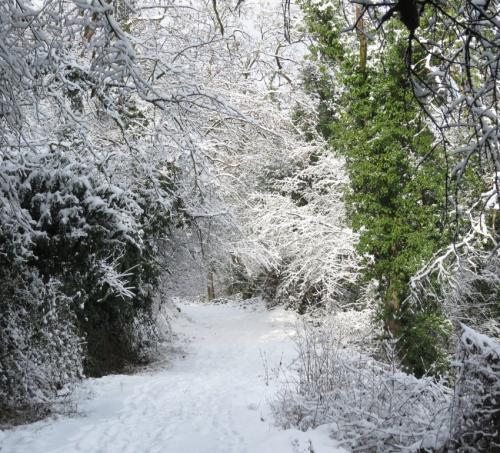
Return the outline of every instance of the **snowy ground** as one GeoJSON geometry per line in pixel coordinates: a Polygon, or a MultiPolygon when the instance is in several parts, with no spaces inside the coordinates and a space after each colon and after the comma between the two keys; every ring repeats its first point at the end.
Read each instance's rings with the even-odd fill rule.
{"type": "Polygon", "coordinates": [[[275,393],[279,384],[277,378],[280,360],[284,363],[293,357],[294,350],[290,337],[293,332],[294,314],[280,309],[268,312],[260,308],[224,305],[181,304],[182,311],[176,327],[189,341],[173,362],[133,375],[117,375],[85,381],[79,390],[78,414],[40,422],[7,431],[0,431],[0,452],[5,453],[237,453],[333,453],[342,451],[328,435],[327,426],[305,433],[295,430],[281,431],[274,427],[268,403],[275,393]]]}

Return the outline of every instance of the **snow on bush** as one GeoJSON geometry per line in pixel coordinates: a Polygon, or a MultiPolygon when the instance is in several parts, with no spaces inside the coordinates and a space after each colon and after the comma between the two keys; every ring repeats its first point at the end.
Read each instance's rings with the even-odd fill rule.
{"type": "Polygon", "coordinates": [[[46,413],[47,405],[64,386],[74,382],[82,377],[82,341],[78,333],[75,314],[71,306],[71,299],[61,291],[62,284],[54,278],[44,281],[36,269],[24,268],[23,273],[10,269],[3,269],[1,273],[0,299],[2,303],[0,314],[0,422],[5,421],[3,416],[8,409],[15,412],[27,412],[22,416],[37,417],[46,413]]]}
{"type": "Polygon", "coordinates": [[[390,342],[385,345],[384,352],[390,360],[385,363],[356,350],[346,344],[334,325],[314,327],[303,324],[298,327],[295,339],[298,355],[290,371],[287,382],[273,407],[277,423],[285,428],[295,427],[305,430],[327,423],[331,424],[332,436],[354,451],[373,452],[397,452],[440,447],[447,441],[449,433],[451,390],[429,378],[419,379],[402,371],[397,362],[396,346],[390,342]]]}
{"type": "Polygon", "coordinates": [[[254,234],[264,243],[274,250],[279,257],[277,287],[274,301],[291,305],[302,310],[309,306],[324,304],[334,305],[345,296],[349,286],[354,285],[358,276],[359,266],[355,245],[358,237],[347,225],[344,205],[342,199],[342,189],[347,181],[342,161],[328,154],[323,154],[318,146],[310,145],[294,150],[295,163],[287,168],[288,175],[275,175],[270,193],[260,195],[259,202],[254,205],[254,217],[251,224],[254,234]]]}
{"type": "Polygon", "coordinates": [[[485,227],[496,218],[495,212],[483,211],[479,213],[471,209],[464,217],[468,231],[462,238],[444,249],[439,251],[431,261],[425,264],[411,279],[411,294],[407,302],[415,305],[431,301],[442,306],[447,317],[458,326],[463,322],[478,331],[495,338],[500,338],[500,328],[497,313],[500,296],[500,250],[498,246],[498,238],[485,227]]]}
{"type": "Polygon", "coordinates": [[[500,395],[500,343],[485,335],[481,334],[469,327],[461,325],[462,333],[460,338],[458,355],[454,364],[457,371],[452,414],[453,418],[453,429],[449,444],[450,450],[467,451],[497,451],[500,447],[500,411],[499,407],[500,395]]]}
{"type": "Polygon", "coordinates": [[[96,374],[119,369],[126,363],[141,360],[160,338],[154,324],[153,297],[156,293],[158,271],[154,262],[153,239],[143,222],[140,196],[124,187],[108,183],[92,166],[68,154],[31,152],[0,160],[0,172],[10,183],[0,186],[0,336],[0,393],[2,405],[16,411],[50,401],[60,388],[80,378],[83,373],[96,374]]]}

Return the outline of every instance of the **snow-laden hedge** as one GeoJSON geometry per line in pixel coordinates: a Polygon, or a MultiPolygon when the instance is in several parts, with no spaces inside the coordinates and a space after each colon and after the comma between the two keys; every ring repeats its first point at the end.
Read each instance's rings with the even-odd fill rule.
{"type": "Polygon", "coordinates": [[[155,300],[158,290],[157,240],[162,226],[168,225],[170,212],[164,209],[153,212],[152,197],[148,199],[146,191],[129,186],[112,184],[101,175],[92,164],[54,152],[27,152],[0,160],[0,173],[4,182],[0,187],[0,411],[14,411],[46,403],[64,386],[80,378],[83,373],[95,376],[122,369],[128,364],[144,361],[158,343],[159,333],[154,320],[155,300]]]}

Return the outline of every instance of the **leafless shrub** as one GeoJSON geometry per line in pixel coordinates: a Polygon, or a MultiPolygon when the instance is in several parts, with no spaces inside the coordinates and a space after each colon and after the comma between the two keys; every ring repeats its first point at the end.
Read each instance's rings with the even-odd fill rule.
{"type": "Polygon", "coordinates": [[[299,327],[295,338],[298,355],[283,390],[273,406],[275,416],[278,424],[285,428],[293,426],[305,430],[327,423],[331,423],[333,436],[354,451],[399,452],[403,449],[413,451],[440,447],[446,442],[449,433],[451,390],[427,377],[419,379],[402,371],[398,363],[395,342],[388,342],[382,347],[389,363],[384,363],[344,345],[334,328],[311,327],[304,324],[299,327]]]}

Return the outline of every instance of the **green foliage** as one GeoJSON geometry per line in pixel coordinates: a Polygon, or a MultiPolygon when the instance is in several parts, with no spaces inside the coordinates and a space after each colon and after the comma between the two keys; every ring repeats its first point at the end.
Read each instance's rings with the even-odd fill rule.
{"type": "MultiPolygon", "coordinates": [[[[4,325],[7,333],[16,329],[18,337],[28,342],[34,342],[37,319],[51,319],[48,315],[58,317],[61,325],[68,326],[71,335],[79,337],[77,345],[83,344],[83,366],[85,374],[94,376],[121,370],[127,363],[136,363],[142,360],[144,341],[154,343],[155,335],[152,310],[160,272],[157,261],[160,240],[166,236],[171,220],[171,183],[167,174],[159,177],[159,187],[150,187],[150,181],[138,188],[113,185],[85,164],[65,157],[57,152],[24,157],[25,171],[5,174],[17,181],[15,198],[19,200],[19,209],[28,221],[24,232],[9,227],[8,221],[0,229],[0,277],[17,283],[7,292],[8,285],[3,285],[2,304],[0,308],[0,320],[4,325]],[[32,290],[31,299],[14,288],[28,287],[35,274],[38,291],[32,290]],[[141,332],[148,330],[152,338],[138,340],[136,333],[138,320],[142,321],[141,332]],[[20,325],[18,313],[23,311],[29,322],[20,325]]],[[[53,333],[48,325],[41,325],[44,335],[65,339],[63,335],[53,333]]],[[[3,339],[7,342],[21,341],[13,336],[3,339]]]]}
{"type": "Polygon", "coordinates": [[[400,48],[396,44],[392,52],[385,56],[390,72],[380,68],[370,69],[366,77],[355,74],[346,79],[349,89],[342,101],[346,107],[339,117],[331,126],[331,141],[333,148],[346,157],[351,184],[347,199],[354,228],[360,232],[359,252],[370,257],[369,277],[381,280],[386,299],[396,294],[399,302],[406,297],[406,285],[409,279],[433,253],[449,240],[443,224],[443,212],[445,197],[445,163],[436,152],[431,154],[433,137],[424,125],[404,79],[400,48]]]}
{"type": "Polygon", "coordinates": [[[409,279],[434,253],[451,240],[451,232],[446,226],[445,203],[446,164],[439,150],[433,149],[433,135],[426,126],[407,80],[404,60],[406,41],[396,29],[388,32],[384,48],[373,56],[365,72],[360,72],[356,65],[358,58],[343,45],[338,31],[341,27],[334,17],[339,14],[331,8],[320,9],[309,4],[305,8],[308,18],[308,27],[317,40],[312,52],[321,68],[313,77],[308,77],[308,87],[318,93],[321,102],[319,129],[329,140],[333,150],[346,158],[350,187],[345,197],[353,227],[360,235],[358,250],[366,262],[366,279],[377,279],[382,302],[381,314],[388,329],[400,339],[407,366],[419,375],[431,369],[438,372],[444,369],[448,328],[438,306],[409,310],[403,304],[407,296],[409,279]]]}
{"type": "Polygon", "coordinates": [[[447,352],[447,347],[450,342],[453,329],[451,322],[445,318],[442,314],[434,312],[420,312],[411,316],[411,322],[403,331],[401,338],[402,342],[405,346],[405,354],[404,359],[406,366],[412,370],[417,376],[421,376],[425,374],[441,374],[449,369],[449,356],[447,352]]]}

